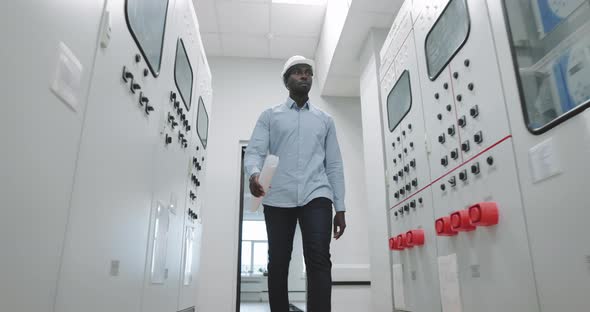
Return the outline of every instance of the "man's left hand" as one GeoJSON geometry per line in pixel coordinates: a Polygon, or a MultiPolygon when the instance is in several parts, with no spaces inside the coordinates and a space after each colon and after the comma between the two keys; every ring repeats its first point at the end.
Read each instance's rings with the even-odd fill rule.
{"type": "Polygon", "coordinates": [[[333,224],[334,228],[334,237],[336,240],[340,238],[343,234],[346,227],[345,216],[345,212],[341,211],[342,212],[336,212],[336,215],[334,216],[334,220],[333,224]]]}

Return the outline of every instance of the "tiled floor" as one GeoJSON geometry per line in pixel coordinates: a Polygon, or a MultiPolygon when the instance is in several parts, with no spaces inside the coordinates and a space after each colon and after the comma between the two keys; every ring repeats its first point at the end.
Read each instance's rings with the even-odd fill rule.
{"type": "MultiPolygon", "coordinates": [[[[244,302],[240,304],[240,312],[270,312],[270,309],[267,302],[260,303],[256,303],[244,302]]],[[[292,302],[293,304],[302,310],[305,311],[305,302],[292,302]]]]}

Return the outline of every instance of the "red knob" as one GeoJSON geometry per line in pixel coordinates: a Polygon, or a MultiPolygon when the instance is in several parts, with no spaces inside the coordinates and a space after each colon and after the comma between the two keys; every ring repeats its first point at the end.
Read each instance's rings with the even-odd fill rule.
{"type": "Polygon", "coordinates": [[[498,224],[499,220],[499,210],[497,204],[494,202],[484,202],[473,205],[469,209],[469,216],[471,221],[473,225],[482,226],[492,226],[498,224]]]}
{"type": "Polygon", "coordinates": [[[391,250],[395,250],[395,238],[391,237],[390,239],[389,237],[389,249],[391,250]]]}
{"type": "Polygon", "coordinates": [[[406,243],[410,248],[414,246],[420,246],[424,245],[425,239],[425,235],[424,230],[420,229],[416,229],[418,230],[411,230],[406,233],[406,243]]]}
{"type": "Polygon", "coordinates": [[[453,236],[457,235],[457,231],[453,230],[451,226],[451,218],[450,216],[446,216],[436,220],[435,224],[436,232],[438,236],[453,236]]]}
{"type": "Polygon", "coordinates": [[[471,220],[469,216],[469,210],[461,210],[455,212],[451,214],[451,228],[456,231],[462,231],[467,232],[475,230],[476,227],[471,223],[471,220]]]}

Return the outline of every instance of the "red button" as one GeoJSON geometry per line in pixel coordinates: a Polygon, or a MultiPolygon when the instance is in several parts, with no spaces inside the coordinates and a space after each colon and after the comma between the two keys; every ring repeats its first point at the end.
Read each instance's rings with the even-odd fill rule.
{"type": "Polygon", "coordinates": [[[476,227],[471,223],[470,214],[469,215],[469,210],[461,210],[455,212],[451,214],[451,228],[456,231],[462,231],[467,232],[475,230],[476,227]]]}
{"type": "Polygon", "coordinates": [[[451,220],[450,216],[446,216],[436,220],[435,225],[436,231],[438,236],[453,236],[457,235],[457,231],[453,230],[451,226],[451,220]]]}
{"type": "Polygon", "coordinates": [[[411,247],[416,246],[420,246],[424,245],[425,240],[425,236],[424,231],[425,230],[419,229],[415,230],[407,231],[406,236],[406,241],[407,245],[411,247]]]}
{"type": "Polygon", "coordinates": [[[473,205],[469,209],[469,216],[472,224],[479,226],[492,226],[498,224],[499,220],[499,210],[497,204],[494,202],[484,202],[473,205]]]}

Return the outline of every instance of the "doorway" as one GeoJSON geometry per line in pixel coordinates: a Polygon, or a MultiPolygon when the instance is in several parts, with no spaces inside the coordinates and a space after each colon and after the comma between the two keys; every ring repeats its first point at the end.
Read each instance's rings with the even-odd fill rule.
{"type": "MultiPolygon", "coordinates": [[[[257,211],[251,212],[250,208],[252,196],[249,190],[248,179],[244,171],[244,157],[247,143],[243,143],[241,147],[241,158],[240,175],[241,179],[240,196],[239,223],[237,271],[237,297],[236,312],[269,312],[268,301],[267,272],[268,250],[268,243],[264,218],[263,207],[259,207],[257,211]]],[[[298,225],[297,227],[293,244],[293,249],[289,271],[289,298],[291,305],[290,312],[305,311],[306,291],[306,278],[303,254],[301,233],[298,225]]]]}

